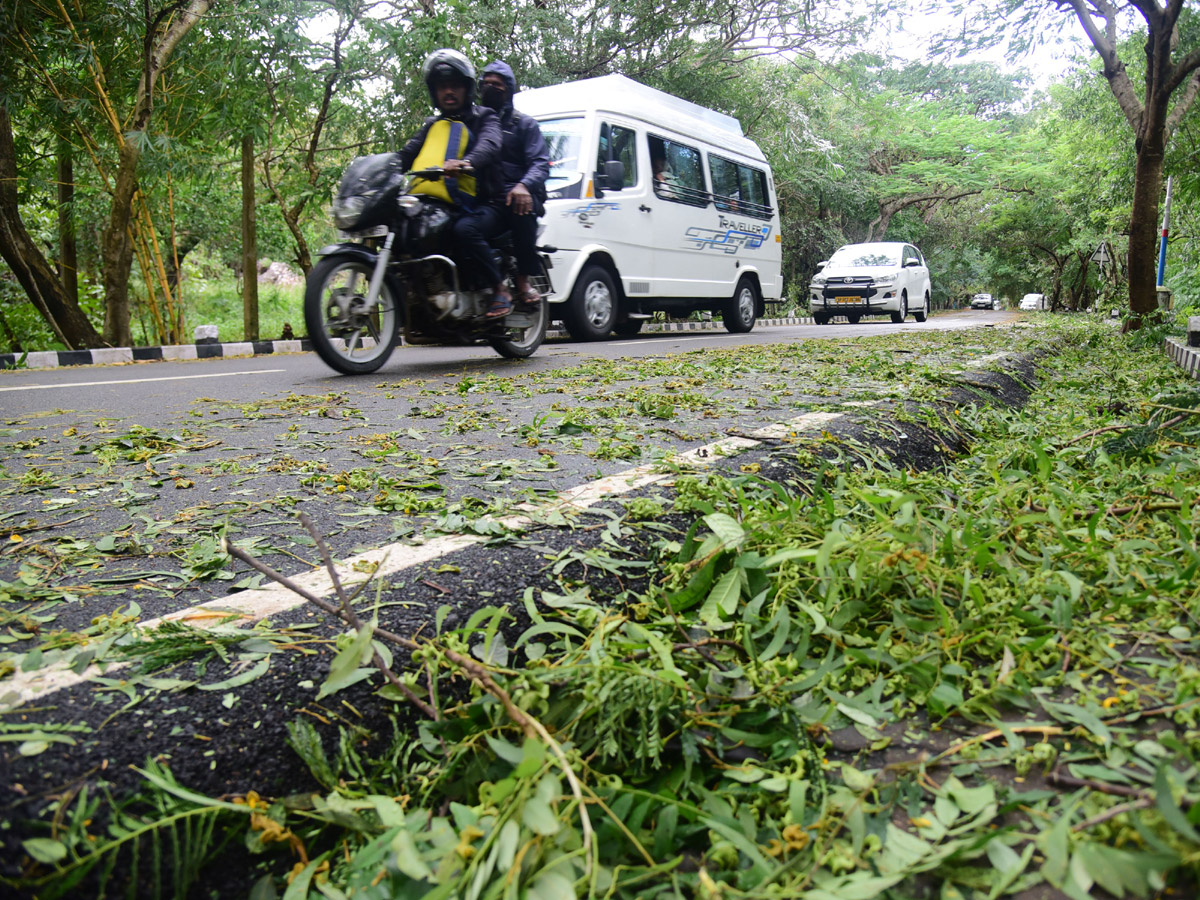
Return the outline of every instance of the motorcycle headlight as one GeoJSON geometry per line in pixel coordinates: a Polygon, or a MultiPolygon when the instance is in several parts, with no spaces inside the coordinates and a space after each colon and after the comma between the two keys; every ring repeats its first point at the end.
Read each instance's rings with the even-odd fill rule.
{"type": "Polygon", "coordinates": [[[334,222],[337,227],[348,230],[354,228],[366,207],[366,198],[359,196],[351,196],[349,197],[335,199],[332,205],[332,213],[334,222]]]}

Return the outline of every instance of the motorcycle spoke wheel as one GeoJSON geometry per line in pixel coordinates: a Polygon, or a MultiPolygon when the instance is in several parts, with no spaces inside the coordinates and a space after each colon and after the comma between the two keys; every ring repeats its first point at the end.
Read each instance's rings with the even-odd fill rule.
{"type": "Polygon", "coordinates": [[[306,325],[315,350],[328,365],[345,374],[362,374],[375,371],[390,357],[397,340],[398,301],[385,278],[376,302],[368,307],[367,298],[372,269],[364,260],[334,257],[324,258],[310,273],[305,298],[306,325]]]}

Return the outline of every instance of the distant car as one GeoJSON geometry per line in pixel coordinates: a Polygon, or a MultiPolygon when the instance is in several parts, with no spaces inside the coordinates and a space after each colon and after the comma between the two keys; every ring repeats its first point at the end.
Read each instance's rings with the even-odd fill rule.
{"type": "Polygon", "coordinates": [[[1040,310],[1045,309],[1045,298],[1043,294],[1039,293],[1026,293],[1020,302],[1019,307],[1022,310],[1040,310]]]}
{"type": "Polygon", "coordinates": [[[880,242],[845,245],[822,264],[810,284],[810,301],[813,317],[817,324],[826,325],[834,316],[843,315],[854,325],[865,315],[889,314],[893,323],[902,323],[911,311],[917,322],[925,322],[929,312],[931,284],[928,268],[919,249],[910,244],[898,242],[880,242]]]}
{"type": "Polygon", "coordinates": [[[995,303],[993,297],[990,293],[978,293],[972,297],[970,305],[971,309],[991,309],[995,308],[995,303]]]}

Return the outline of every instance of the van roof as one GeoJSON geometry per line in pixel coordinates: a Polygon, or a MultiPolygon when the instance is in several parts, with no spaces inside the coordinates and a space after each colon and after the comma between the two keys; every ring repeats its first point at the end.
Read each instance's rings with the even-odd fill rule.
{"type": "Polygon", "coordinates": [[[596,110],[616,113],[702,140],[748,157],[765,162],[765,156],[753,141],[745,137],[737,118],[701,106],[642,84],[620,74],[608,75],[517,92],[513,105],[522,112],[540,119],[567,114],[596,110]]]}

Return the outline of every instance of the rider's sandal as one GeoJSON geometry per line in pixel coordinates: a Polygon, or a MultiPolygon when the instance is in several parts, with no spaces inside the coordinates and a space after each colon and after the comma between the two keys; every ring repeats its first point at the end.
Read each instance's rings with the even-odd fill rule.
{"type": "Polygon", "coordinates": [[[499,318],[509,315],[513,310],[513,304],[511,298],[503,294],[496,294],[490,302],[486,315],[487,318],[499,318]]]}

